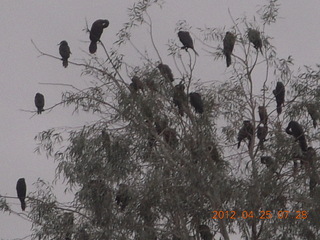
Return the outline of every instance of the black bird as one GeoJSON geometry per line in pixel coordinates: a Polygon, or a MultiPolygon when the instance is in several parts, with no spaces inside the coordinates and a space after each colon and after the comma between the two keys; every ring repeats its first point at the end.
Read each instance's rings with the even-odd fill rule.
{"type": "Polygon", "coordinates": [[[314,197],[315,191],[315,189],[317,185],[318,184],[316,175],[315,174],[311,174],[309,182],[309,186],[310,196],[313,197],[314,197]]]}
{"type": "Polygon", "coordinates": [[[44,103],[45,105],[44,95],[43,95],[40,93],[36,93],[34,103],[35,101],[35,105],[37,108],[37,113],[40,114],[44,111],[44,103]]]}
{"type": "Polygon", "coordinates": [[[176,133],[175,129],[168,127],[164,129],[163,132],[162,131],[164,141],[170,146],[174,148],[178,143],[177,133],[176,133]]]}
{"type": "Polygon", "coordinates": [[[142,90],[143,91],[144,90],[144,86],[142,82],[139,77],[135,76],[133,76],[132,80],[131,78],[132,83],[130,85],[136,93],[138,90],[142,90]]]}
{"type": "Polygon", "coordinates": [[[258,51],[260,49],[261,54],[263,54],[262,49],[262,42],[260,34],[261,33],[257,30],[249,28],[248,31],[248,35],[249,41],[253,44],[255,49],[258,51]]]}
{"type": "Polygon", "coordinates": [[[24,211],[26,207],[25,199],[26,197],[26,186],[25,179],[23,178],[19,178],[21,179],[18,179],[16,187],[17,195],[21,203],[21,207],[22,211],[24,211]]]}
{"type": "Polygon", "coordinates": [[[187,105],[187,101],[188,101],[186,93],[184,91],[185,87],[184,85],[180,83],[175,86],[173,90],[173,101],[174,105],[178,107],[179,113],[182,117],[184,115],[185,109],[187,105]]]}
{"type": "Polygon", "coordinates": [[[203,240],[211,240],[213,239],[213,235],[211,234],[210,229],[207,225],[199,225],[198,227],[199,233],[202,239],[203,240]]]}
{"type": "Polygon", "coordinates": [[[119,189],[117,193],[116,198],[117,206],[118,204],[121,208],[121,211],[123,211],[129,203],[129,202],[131,199],[129,188],[130,187],[126,184],[120,184],[119,187],[119,189]]]}
{"type": "Polygon", "coordinates": [[[307,152],[308,147],[307,146],[306,139],[303,130],[302,126],[297,122],[295,121],[290,121],[285,131],[286,131],[287,134],[292,135],[294,136],[296,141],[299,141],[299,145],[301,149],[303,152],[307,152]]]}
{"type": "Polygon", "coordinates": [[[174,77],[172,71],[168,65],[160,63],[157,67],[159,70],[162,76],[166,79],[172,82],[174,81],[174,77]]]}
{"type": "Polygon", "coordinates": [[[276,99],[277,107],[277,113],[280,114],[281,114],[282,110],[282,105],[284,105],[285,95],[285,87],[283,83],[281,82],[277,82],[277,84],[275,90],[273,90],[273,93],[276,99]]]}
{"type": "Polygon", "coordinates": [[[264,148],[264,144],[262,144],[266,141],[266,137],[268,133],[268,128],[265,124],[264,126],[258,126],[257,129],[257,137],[259,140],[259,146],[261,150],[264,148]]]}
{"type": "Polygon", "coordinates": [[[262,164],[265,164],[268,169],[269,167],[269,169],[273,171],[271,172],[276,172],[277,168],[277,165],[274,159],[270,156],[261,156],[260,159],[262,164]]]}
{"type": "Polygon", "coordinates": [[[223,40],[223,52],[226,57],[227,68],[228,67],[231,65],[231,55],[233,51],[236,39],[236,36],[230,32],[228,31],[225,36],[223,40]]]}
{"type": "Polygon", "coordinates": [[[199,93],[193,92],[189,94],[190,100],[191,105],[194,107],[196,112],[202,114],[204,111],[203,106],[203,102],[201,98],[201,95],[199,93]]]}
{"type": "Polygon", "coordinates": [[[103,29],[108,27],[109,25],[109,21],[107,20],[106,20],[101,19],[97,20],[92,24],[90,32],[90,38],[91,42],[89,46],[89,52],[92,54],[96,52],[97,48],[97,42],[100,41],[100,38],[103,32],[103,29]]]}
{"type": "Polygon", "coordinates": [[[262,164],[264,164],[268,167],[272,165],[274,163],[274,159],[270,156],[261,156],[260,159],[262,164]]]}
{"type": "Polygon", "coordinates": [[[243,125],[241,129],[239,130],[238,137],[238,148],[239,148],[242,141],[242,140],[247,139],[249,140],[248,146],[250,149],[252,138],[254,135],[254,128],[252,124],[249,120],[245,120],[244,122],[243,120],[243,125]]]}
{"type": "Polygon", "coordinates": [[[195,51],[193,41],[191,37],[189,32],[185,31],[179,31],[178,34],[179,39],[183,45],[184,46],[180,48],[182,49],[186,49],[184,50],[188,51],[188,48],[191,48],[197,56],[199,54],[195,51]]]}
{"type": "Polygon", "coordinates": [[[316,128],[317,126],[317,120],[320,120],[320,114],[318,110],[316,105],[314,104],[309,103],[308,105],[307,103],[307,110],[310,116],[313,121],[313,127],[316,128]]]}
{"type": "Polygon", "coordinates": [[[68,59],[70,56],[71,52],[69,47],[67,41],[64,40],[59,43],[60,47],[59,48],[59,52],[62,58],[62,63],[65,68],[68,66],[68,59]]]}
{"type": "Polygon", "coordinates": [[[265,106],[260,106],[259,105],[258,110],[260,121],[260,123],[265,124],[263,125],[267,125],[268,117],[267,111],[265,106]]]}

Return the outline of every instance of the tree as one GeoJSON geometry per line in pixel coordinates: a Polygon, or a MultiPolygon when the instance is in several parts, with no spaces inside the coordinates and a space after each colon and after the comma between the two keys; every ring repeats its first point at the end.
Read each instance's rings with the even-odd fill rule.
{"type": "MultiPolygon", "coordinates": [[[[153,39],[152,19],[147,12],[149,8],[160,3],[154,0],[136,2],[129,12],[130,20],[118,34],[119,38],[114,49],[108,50],[101,41],[98,51],[104,50],[105,58],[93,56],[84,63],[69,62],[70,66],[81,66],[84,73],[94,77],[93,85],[84,90],[73,87],[62,94],[61,104],[72,106],[77,110],[91,112],[99,118],[96,122],[65,134],[54,128],[40,133],[36,138],[39,143],[38,152],[44,151],[58,163],[57,177],[62,177],[67,183],[67,189],[74,194],[74,200],[67,205],[62,205],[55,197],[49,184],[39,180],[38,191],[28,196],[29,218],[32,222],[33,237],[44,239],[66,238],[77,239],[188,239],[230,238],[232,234],[238,233],[245,239],[316,239],[320,231],[318,166],[315,148],[318,144],[318,136],[313,130],[313,117],[308,115],[307,104],[319,104],[320,92],[318,87],[319,69],[308,67],[296,75],[293,70],[293,58],[278,58],[271,38],[267,34],[269,26],[277,21],[278,5],[277,0],[271,0],[258,12],[259,20],[248,21],[246,17],[233,20],[234,25],[230,30],[237,38],[232,54],[232,60],[226,82],[200,86],[194,74],[197,56],[190,52],[181,51],[177,39],[170,41],[169,52],[180,75],[169,79],[158,70],[159,63],[165,64],[153,39]],[[126,63],[120,49],[128,43],[141,54],[130,38],[136,26],[149,29],[150,40],[157,54],[155,59],[142,54],[141,62],[133,67],[126,63]],[[301,151],[298,142],[284,131],[290,120],[298,120],[305,132],[309,151],[301,151]],[[280,115],[276,112],[276,100],[272,91],[280,80],[286,87],[285,105],[280,115]],[[200,93],[203,104],[203,114],[195,113],[187,96],[195,90],[200,93]],[[263,150],[255,136],[260,125],[269,128],[263,150]],[[238,135],[244,121],[251,124],[253,129],[248,132],[237,150],[238,135]],[[248,29],[254,29],[261,39],[262,47],[257,47],[248,37],[248,29]],[[266,107],[268,115],[267,122],[258,120],[260,106],[266,107]],[[129,87],[132,79],[139,80],[143,87],[135,88],[129,87]],[[181,55],[188,56],[187,63],[181,55]],[[301,166],[297,167],[298,160],[301,166]]],[[[217,61],[224,61],[223,40],[226,30],[222,28],[206,28],[199,31],[203,44],[217,61]]],[[[185,22],[178,22],[177,31],[190,29],[185,22]]]]}

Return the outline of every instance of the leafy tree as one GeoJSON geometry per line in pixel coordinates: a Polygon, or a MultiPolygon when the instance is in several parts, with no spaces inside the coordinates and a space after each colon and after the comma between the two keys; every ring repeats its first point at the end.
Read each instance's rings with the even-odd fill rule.
{"type": "MultiPolygon", "coordinates": [[[[28,216],[31,221],[34,239],[138,239],[230,239],[232,235],[239,234],[244,239],[318,239],[320,227],[320,216],[318,164],[316,153],[319,138],[313,124],[319,120],[317,107],[320,101],[319,68],[306,67],[297,73],[293,71],[293,57],[279,58],[267,30],[276,22],[279,6],[277,0],[271,0],[257,12],[257,17],[249,21],[247,17],[234,19],[232,28],[199,28],[196,37],[216,61],[224,61],[223,41],[226,31],[232,32],[236,37],[231,63],[224,82],[201,83],[194,74],[197,56],[191,51],[185,53],[177,39],[169,40],[168,50],[174,61],[176,70],[181,74],[173,79],[157,68],[160,64],[166,64],[164,54],[159,51],[153,39],[153,25],[147,9],[162,4],[155,0],[136,2],[129,10],[130,19],[119,32],[114,47],[108,50],[101,41],[98,51],[104,51],[104,57],[92,56],[82,64],[69,61],[70,66],[80,66],[84,74],[92,76],[92,86],[85,89],[78,89],[72,86],[62,94],[61,104],[74,107],[76,111],[90,112],[97,117],[97,121],[80,129],[63,131],[52,129],[39,133],[36,139],[39,143],[38,152],[44,151],[57,162],[57,178],[63,178],[67,184],[67,190],[74,194],[73,202],[61,204],[54,195],[52,186],[41,180],[37,181],[38,190],[28,196],[29,212],[28,216]],[[136,27],[148,29],[151,44],[156,52],[155,59],[148,52],[143,53],[130,41],[136,27]],[[301,150],[298,142],[284,131],[291,120],[297,120],[303,128],[309,146],[308,151],[301,150]],[[285,85],[285,102],[281,114],[277,114],[274,90],[278,81],[285,85]],[[129,44],[141,55],[140,63],[133,66],[127,63],[121,48],[129,44]],[[200,93],[205,112],[196,112],[189,102],[188,95],[192,92],[200,93]],[[266,107],[268,120],[259,120],[258,106],[266,107]],[[268,129],[267,136],[257,140],[256,135],[262,126],[268,129]],[[249,29],[257,31],[257,36],[248,36],[249,29]],[[244,121],[251,124],[250,129],[242,127],[244,121]],[[262,48],[254,41],[261,37],[262,48]]],[[[192,31],[185,21],[177,22],[177,31],[192,31]]],[[[11,211],[3,198],[0,203],[3,210],[11,211]]],[[[39,50],[44,55],[49,55],[39,50]]]]}

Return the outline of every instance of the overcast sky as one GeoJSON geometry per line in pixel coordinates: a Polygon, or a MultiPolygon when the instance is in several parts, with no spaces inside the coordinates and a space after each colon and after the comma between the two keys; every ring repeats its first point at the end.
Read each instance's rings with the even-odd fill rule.
{"type": "MultiPolygon", "coordinates": [[[[61,127],[68,126],[73,127],[82,126],[93,119],[89,114],[72,114],[72,109],[58,107],[49,113],[45,112],[41,115],[32,117],[33,113],[25,112],[19,109],[35,110],[34,101],[35,94],[39,92],[45,95],[46,107],[51,106],[60,101],[60,93],[65,88],[57,86],[42,85],[38,83],[63,83],[72,84],[78,87],[85,87],[89,82],[91,77],[80,77],[81,69],[71,65],[65,70],[61,62],[47,57],[40,57],[31,43],[31,38],[43,52],[59,56],[57,43],[63,40],[67,40],[71,49],[72,54],[70,59],[79,62],[87,56],[89,42],[87,33],[83,30],[87,19],[89,26],[97,19],[106,19],[110,20],[110,26],[105,30],[101,39],[107,47],[111,47],[116,38],[116,34],[124,22],[128,20],[126,9],[132,5],[133,0],[83,0],[65,1],[31,0],[25,1],[19,0],[0,0],[0,24],[1,33],[0,52],[1,56],[0,61],[0,102],[1,116],[0,127],[2,135],[0,145],[1,158],[0,163],[0,195],[16,196],[16,183],[18,178],[22,177],[26,179],[28,192],[35,190],[32,184],[39,178],[49,181],[53,180],[55,167],[52,159],[47,159],[45,155],[38,155],[33,152],[37,145],[33,138],[39,132],[54,127],[61,127]]],[[[160,50],[164,62],[173,62],[167,54],[166,46],[168,39],[176,38],[175,27],[178,20],[186,20],[194,30],[198,27],[232,27],[232,22],[228,14],[228,7],[235,18],[245,15],[251,20],[257,9],[257,5],[263,5],[266,1],[250,0],[243,1],[235,0],[167,0],[162,10],[154,8],[149,12],[153,19],[156,43],[160,50]]],[[[320,7],[320,1],[316,0],[301,1],[297,0],[283,1],[280,11],[280,18],[276,24],[267,30],[268,34],[274,37],[272,41],[278,51],[278,55],[285,58],[291,54],[295,60],[296,67],[303,65],[313,65],[319,61],[319,44],[320,34],[319,27],[320,17],[318,11],[320,7]]],[[[195,47],[200,55],[197,65],[195,77],[205,81],[223,80],[226,76],[225,61],[216,62],[204,51],[200,42],[195,41],[195,47]]],[[[13,215],[0,213],[0,239],[10,239],[21,238],[30,234],[30,224],[13,215]]],[[[15,211],[21,212],[19,200],[10,198],[9,202],[15,211]]],[[[148,37],[144,34],[140,34],[132,39],[142,46],[148,37]]],[[[139,55],[128,55],[127,60],[132,64],[137,62],[139,55]]],[[[60,199],[65,199],[60,191],[60,199]]]]}

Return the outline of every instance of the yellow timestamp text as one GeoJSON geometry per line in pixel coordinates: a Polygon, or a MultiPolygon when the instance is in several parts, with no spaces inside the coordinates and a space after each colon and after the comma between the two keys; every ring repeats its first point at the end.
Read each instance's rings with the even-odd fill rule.
{"type": "Polygon", "coordinates": [[[282,219],[307,219],[308,217],[308,212],[303,210],[293,211],[284,210],[276,211],[259,211],[259,214],[255,214],[254,211],[249,211],[243,210],[245,211],[212,211],[213,215],[212,214],[212,219],[236,219],[240,218],[245,219],[255,218],[260,219],[271,219],[275,217],[275,218],[282,219]]]}

